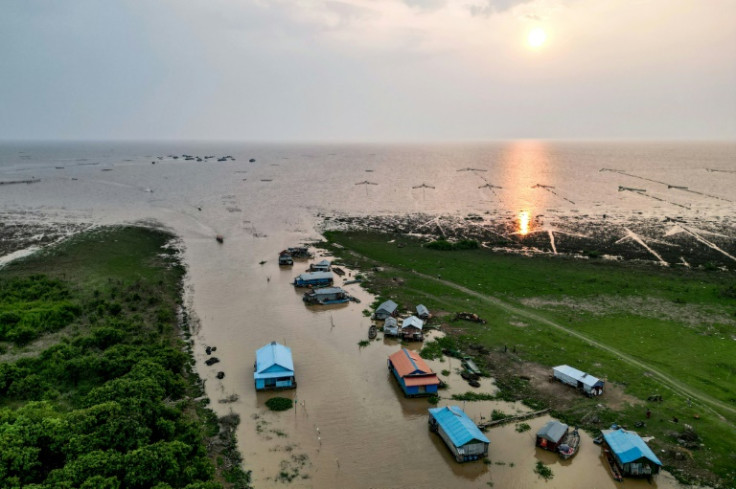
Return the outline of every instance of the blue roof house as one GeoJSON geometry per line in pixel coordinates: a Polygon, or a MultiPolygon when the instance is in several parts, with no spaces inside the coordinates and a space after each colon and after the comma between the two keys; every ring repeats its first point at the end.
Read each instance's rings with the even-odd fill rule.
{"type": "Polygon", "coordinates": [[[272,342],[256,351],[256,361],[254,365],[254,378],[256,390],[277,389],[287,389],[296,387],[291,349],[276,342],[272,342]]]}
{"type": "Polygon", "coordinates": [[[654,474],[658,473],[662,463],[648,446],[637,433],[621,429],[616,430],[603,430],[602,432],[605,444],[603,448],[608,448],[618,468],[622,471],[624,475],[638,477],[650,477],[654,474]]]}
{"type": "Polygon", "coordinates": [[[430,430],[438,433],[453,454],[458,462],[476,460],[487,457],[490,441],[467,415],[457,406],[449,406],[429,409],[429,426],[430,430]]]}

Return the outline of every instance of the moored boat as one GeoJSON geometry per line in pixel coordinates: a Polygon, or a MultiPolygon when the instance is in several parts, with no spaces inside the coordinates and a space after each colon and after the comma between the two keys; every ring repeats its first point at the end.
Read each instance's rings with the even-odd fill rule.
{"type": "Polygon", "coordinates": [[[578,430],[574,429],[573,431],[568,433],[563,441],[560,445],[558,451],[561,458],[566,460],[570,458],[576,454],[579,448],[580,444],[580,436],[578,430]]]}

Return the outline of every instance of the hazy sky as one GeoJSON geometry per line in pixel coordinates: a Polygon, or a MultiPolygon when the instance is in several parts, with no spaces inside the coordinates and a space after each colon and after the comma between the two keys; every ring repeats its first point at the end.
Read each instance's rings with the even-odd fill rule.
{"type": "Polygon", "coordinates": [[[45,0],[4,0],[0,12],[0,139],[222,139],[268,141],[369,141],[478,140],[517,138],[599,139],[736,139],[736,0],[45,0]],[[526,38],[534,27],[543,29],[548,39],[541,47],[531,48],[526,38]]]}

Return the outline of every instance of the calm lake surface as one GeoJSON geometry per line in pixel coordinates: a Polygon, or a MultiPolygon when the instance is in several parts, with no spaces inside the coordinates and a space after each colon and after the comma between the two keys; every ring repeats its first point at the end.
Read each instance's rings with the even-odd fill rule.
{"type": "MultiPolygon", "coordinates": [[[[491,483],[498,488],[617,488],[600,456],[600,451],[585,434],[580,454],[568,462],[534,448],[533,435],[549,418],[532,419],[530,432],[517,433],[512,425],[488,431],[491,463],[456,464],[438,437],[427,430],[427,400],[405,400],[386,368],[386,358],[400,347],[395,341],[382,339],[361,350],[356,343],[365,338],[371,321],[361,313],[373,299],[355,284],[344,287],[363,302],[325,308],[307,308],[290,283],[309,263],[297,261],[291,270],[277,267],[278,250],[317,238],[322,216],[356,216],[419,213],[463,216],[470,214],[518,218],[520,229],[530,217],[583,216],[621,220],[681,218],[722,228],[725,234],[733,237],[736,195],[736,143],[561,143],[520,141],[504,143],[435,145],[266,145],[221,143],[0,143],[0,183],[0,217],[4,223],[34,222],[107,224],[156,221],[182,237],[188,269],[187,300],[198,320],[196,359],[214,409],[220,414],[238,413],[242,420],[238,434],[247,469],[252,470],[255,487],[277,487],[280,472],[296,473],[292,487],[339,488],[484,488],[491,483]],[[298,408],[284,413],[270,413],[263,404],[272,394],[255,394],[252,376],[255,349],[274,340],[292,347],[299,389],[285,393],[298,399],[298,408]],[[537,459],[550,464],[555,477],[547,483],[532,472],[537,459]],[[205,346],[216,346],[220,363],[207,368],[205,346]],[[183,154],[216,157],[202,162],[183,160],[183,154]],[[234,403],[217,402],[235,393],[240,399],[234,403]],[[226,237],[223,246],[214,241],[216,233],[226,237]],[[221,381],[214,376],[220,369],[227,374],[221,381]],[[8,184],[21,180],[35,181],[29,184],[8,184]],[[229,155],[235,160],[215,161],[229,155]]],[[[486,402],[465,404],[468,414],[478,421],[496,407],[510,414],[527,409],[520,405],[486,402]]],[[[653,483],[626,480],[626,487],[679,488],[670,475],[661,473],[653,483]]],[[[455,373],[449,379],[453,390],[464,392],[466,387],[455,373]]],[[[453,369],[452,361],[431,363],[436,370],[453,369]]],[[[491,383],[480,390],[493,391],[491,383]]]]}

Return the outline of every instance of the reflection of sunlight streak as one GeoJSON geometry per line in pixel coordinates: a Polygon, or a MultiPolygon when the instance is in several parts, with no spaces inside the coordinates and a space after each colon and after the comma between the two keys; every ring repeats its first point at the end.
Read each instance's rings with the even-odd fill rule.
{"type": "Polygon", "coordinates": [[[527,211],[521,211],[519,215],[519,232],[522,236],[526,236],[529,232],[530,217],[530,213],[527,211]]]}

